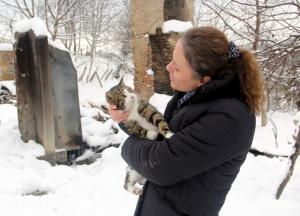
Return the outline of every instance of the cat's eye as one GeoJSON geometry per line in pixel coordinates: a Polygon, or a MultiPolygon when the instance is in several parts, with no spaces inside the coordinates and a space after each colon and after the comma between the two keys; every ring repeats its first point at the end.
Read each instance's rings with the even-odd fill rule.
{"type": "Polygon", "coordinates": [[[134,92],[133,89],[129,88],[127,88],[128,92],[133,93],[134,92]]]}

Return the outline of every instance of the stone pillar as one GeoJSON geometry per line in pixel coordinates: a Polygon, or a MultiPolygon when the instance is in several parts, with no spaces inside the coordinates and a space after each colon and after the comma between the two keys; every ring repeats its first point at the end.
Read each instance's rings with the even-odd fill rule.
{"type": "Polygon", "coordinates": [[[15,35],[17,41],[15,45],[16,57],[16,83],[18,112],[19,128],[23,139],[26,143],[31,139],[42,144],[45,148],[46,154],[43,158],[53,163],[60,162],[65,162],[74,159],[74,151],[80,151],[82,145],[81,126],[78,97],[77,80],[77,75],[69,53],[49,46],[47,36],[42,36],[36,37],[33,31],[28,32],[15,35]]]}
{"type": "Polygon", "coordinates": [[[135,67],[135,78],[134,83],[136,92],[143,98],[147,100],[151,97],[154,92],[154,78],[152,74],[147,73],[147,69],[151,69],[152,65],[151,58],[151,47],[149,39],[149,34],[155,34],[156,28],[157,26],[161,26],[163,23],[163,1],[159,0],[145,1],[147,0],[131,0],[131,34],[131,42],[133,54],[133,58],[135,67]]]}
{"type": "Polygon", "coordinates": [[[12,51],[1,51],[0,49],[0,80],[13,80],[15,79],[14,64],[14,52],[12,51]]]}
{"type": "Polygon", "coordinates": [[[134,60],[135,70],[135,78],[134,82],[136,91],[141,95],[141,97],[147,100],[152,96],[154,92],[168,94],[172,94],[173,92],[170,87],[169,75],[165,68],[165,67],[170,60],[172,56],[173,49],[178,36],[177,34],[162,34],[161,29],[164,22],[170,19],[175,19],[183,21],[193,20],[193,16],[194,0],[150,0],[152,1],[144,0],[131,0],[131,42],[134,60]],[[153,74],[146,72],[152,68],[153,74]]]}

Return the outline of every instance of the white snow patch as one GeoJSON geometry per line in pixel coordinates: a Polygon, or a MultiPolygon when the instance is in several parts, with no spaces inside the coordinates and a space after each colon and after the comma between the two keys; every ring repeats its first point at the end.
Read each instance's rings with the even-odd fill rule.
{"type": "Polygon", "coordinates": [[[293,118],[293,122],[296,128],[298,128],[300,125],[300,111],[298,111],[294,116],[293,118]]]}
{"type": "Polygon", "coordinates": [[[146,72],[147,74],[153,76],[154,74],[153,70],[152,69],[148,69],[146,72]]]}
{"type": "Polygon", "coordinates": [[[14,26],[14,33],[19,32],[17,33],[22,33],[27,32],[31,30],[34,32],[35,36],[47,36],[48,40],[48,44],[58,49],[63,50],[69,52],[69,51],[62,42],[63,41],[57,40],[53,41],[51,35],[48,30],[43,20],[38,17],[33,17],[35,18],[21,20],[17,22],[14,26]]]}
{"type": "Polygon", "coordinates": [[[17,108],[14,106],[10,104],[1,104],[0,107],[0,114],[1,112],[0,119],[0,127],[1,125],[1,121],[7,121],[13,119],[15,119],[17,115],[17,108]]]}
{"type": "Polygon", "coordinates": [[[178,32],[184,32],[193,27],[193,25],[191,21],[183,22],[185,21],[173,20],[169,20],[163,23],[163,33],[178,32]]]}
{"type": "Polygon", "coordinates": [[[149,103],[152,105],[162,113],[164,113],[165,107],[166,109],[167,104],[172,97],[167,95],[155,93],[149,100],[149,103]]]}
{"type": "Polygon", "coordinates": [[[294,129],[294,126],[291,114],[287,113],[278,112],[274,112],[268,117],[274,121],[274,126],[269,119],[267,126],[261,127],[260,122],[261,124],[261,119],[257,117],[256,126],[256,130],[252,147],[253,148],[263,152],[267,152],[272,154],[289,155],[293,152],[293,145],[288,143],[294,143],[292,137],[294,129]],[[278,136],[275,138],[275,134],[278,136]]]}
{"type": "Polygon", "coordinates": [[[0,51],[13,51],[13,45],[11,44],[0,44],[0,51]]]}
{"type": "MultiPolygon", "coordinates": [[[[65,51],[70,52],[60,40],[56,40],[54,41],[50,39],[52,37],[48,37],[48,44],[55,48],[65,51]]],[[[72,60],[73,62],[73,59],[72,60]]],[[[74,66],[74,63],[73,64],[74,66]]]]}
{"type": "Polygon", "coordinates": [[[2,86],[8,89],[12,95],[16,95],[16,89],[15,82],[14,80],[12,81],[0,81],[0,90],[2,86]]]}
{"type": "Polygon", "coordinates": [[[19,32],[17,33],[22,33],[27,32],[31,30],[34,32],[35,36],[48,36],[48,39],[50,35],[45,24],[41,19],[37,17],[34,17],[30,19],[26,19],[18,21],[14,26],[14,33],[19,32]]]}

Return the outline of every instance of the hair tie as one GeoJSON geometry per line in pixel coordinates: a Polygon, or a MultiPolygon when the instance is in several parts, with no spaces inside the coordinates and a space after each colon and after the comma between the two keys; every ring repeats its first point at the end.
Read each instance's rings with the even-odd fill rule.
{"type": "Polygon", "coordinates": [[[230,41],[229,44],[228,48],[229,50],[229,57],[228,55],[229,60],[236,59],[238,59],[240,56],[240,52],[238,48],[233,41],[230,41]]]}

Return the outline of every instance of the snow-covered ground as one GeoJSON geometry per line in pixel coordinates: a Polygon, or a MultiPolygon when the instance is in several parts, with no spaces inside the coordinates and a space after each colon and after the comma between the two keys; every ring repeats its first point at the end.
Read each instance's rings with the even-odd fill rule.
{"type": "MultiPolygon", "coordinates": [[[[89,165],[79,165],[67,166],[63,165],[51,166],[48,162],[36,159],[37,156],[43,155],[44,151],[43,147],[33,141],[25,144],[21,139],[17,119],[17,109],[13,105],[3,104],[0,109],[0,215],[11,216],[70,216],[95,215],[114,216],[118,215],[127,216],[133,215],[137,198],[123,189],[126,164],[120,156],[120,148],[109,148],[104,151],[101,158],[89,165]]],[[[249,155],[229,193],[225,204],[219,216],[270,216],[300,216],[300,163],[296,165],[293,175],[280,200],[275,199],[276,190],[286,172],[289,163],[287,158],[271,158],[249,155]]],[[[277,127],[278,137],[278,147],[275,142],[271,123],[265,129],[258,126],[253,145],[256,149],[265,150],[271,153],[287,155],[291,152],[290,136],[293,128],[292,114],[274,112],[271,117],[277,127]]],[[[97,101],[100,105],[104,103],[104,92],[96,85],[79,84],[79,92],[82,116],[88,121],[92,121],[88,117],[93,111],[83,104],[87,101],[97,101]]],[[[89,123],[82,121],[83,132],[89,134],[90,138],[96,140],[104,137],[107,125],[95,122],[89,123]]],[[[161,111],[163,111],[170,97],[165,95],[155,94],[149,101],[161,111]]],[[[111,139],[124,140],[127,136],[120,131],[114,138],[111,134],[111,139]]],[[[117,81],[109,83],[112,86],[117,81]]],[[[103,143],[110,141],[106,138],[103,143]]]]}

